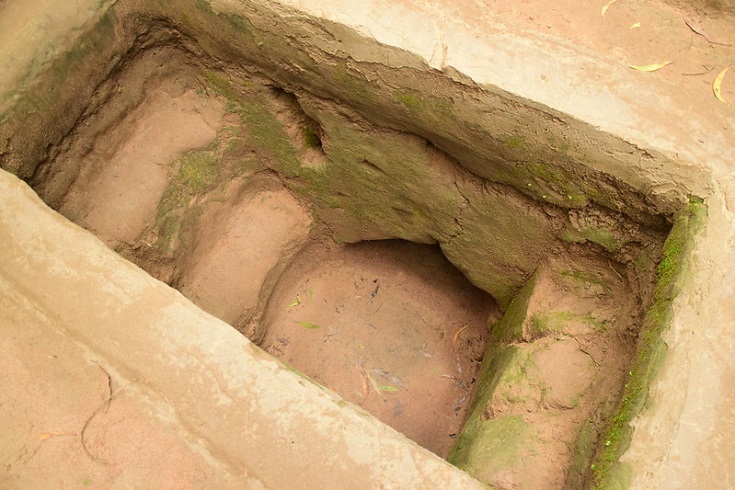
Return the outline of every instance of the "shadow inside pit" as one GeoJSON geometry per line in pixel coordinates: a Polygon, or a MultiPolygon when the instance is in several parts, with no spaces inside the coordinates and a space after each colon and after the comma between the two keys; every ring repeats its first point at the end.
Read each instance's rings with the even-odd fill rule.
{"type": "Polygon", "coordinates": [[[263,322],[267,329],[261,345],[267,351],[303,372],[316,381],[370,412],[381,420],[442,457],[446,457],[462,425],[489,336],[488,319],[499,317],[498,306],[489,295],[473,286],[443,255],[438,246],[420,245],[399,240],[361,242],[355,245],[318,250],[313,247],[300,254],[275,289],[263,322]]]}

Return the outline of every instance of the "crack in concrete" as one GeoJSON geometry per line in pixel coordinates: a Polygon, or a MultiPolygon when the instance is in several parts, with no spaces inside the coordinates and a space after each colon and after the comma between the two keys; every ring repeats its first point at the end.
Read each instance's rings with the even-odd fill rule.
{"type": "Polygon", "coordinates": [[[446,246],[450,245],[452,241],[462,236],[465,232],[462,220],[464,212],[470,207],[470,200],[462,193],[460,184],[455,180],[454,183],[456,193],[462,198],[458,211],[454,218],[454,221],[457,227],[456,231],[450,234],[449,238],[445,242],[439,241],[440,246],[446,246]]]}

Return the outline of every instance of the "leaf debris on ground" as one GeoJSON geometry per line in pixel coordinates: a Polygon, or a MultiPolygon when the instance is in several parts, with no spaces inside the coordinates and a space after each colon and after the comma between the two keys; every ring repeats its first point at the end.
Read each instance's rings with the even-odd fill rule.
{"type": "Polygon", "coordinates": [[[457,345],[456,344],[461,334],[470,326],[466,325],[465,325],[461,327],[454,333],[453,338],[453,345],[457,345]]]}
{"type": "Polygon", "coordinates": [[[658,70],[672,63],[672,61],[667,61],[660,63],[656,63],[644,65],[629,65],[632,69],[643,72],[653,72],[658,70]]]}
{"type": "Polygon", "coordinates": [[[601,8],[601,16],[605,16],[606,13],[612,4],[616,2],[618,0],[610,0],[608,3],[601,8]]]}
{"type": "Polygon", "coordinates": [[[712,85],[713,91],[717,99],[726,104],[728,102],[724,98],[721,92],[721,85],[727,72],[729,67],[727,67],[720,71],[717,75],[712,85]]]}
{"type": "Polygon", "coordinates": [[[40,434],[38,438],[40,441],[44,441],[53,437],[62,436],[76,436],[79,434],[75,432],[61,431],[63,432],[44,432],[40,434]]]}
{"type": "Polygon", "coordinates": [[[300,321],[298,321],[297,324],[305,328],[310,329],[316,329],[320,328],[320,326],[316,324],[308,322],[300,321]]]}

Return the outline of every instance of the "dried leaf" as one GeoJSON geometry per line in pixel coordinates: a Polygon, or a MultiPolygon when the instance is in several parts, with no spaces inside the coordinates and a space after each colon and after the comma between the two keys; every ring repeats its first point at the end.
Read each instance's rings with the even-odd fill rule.
{"type": "Polygon", "coordinates": [[[629,65],[632,69],[643,72],[653,72],[658,70],[672,63],[672,61],[664,61],[666,62],[644,65],[629,65]]]}
{"type": "Polygon", "coordinates": [[[39,434],[39,440],[42,441],[49,439],[56,436],[75,436],[78,434],[74,432],[46,432],[44,433],[39,434]]]}
{"type": "Polygon", "coordinates": [[[380,386],[377,388],[381,391],[391,392],[395,392],[399,391],[399,389],[395,387],[388,385],[382,385],[384,386],[380,386]]]}
{"type": "Polygon", "coordinates": [[[605,15],[607,11],[613,3],[614,3],[618,0],[610,0],[607,4],[602,7],[601,12],[601,16],[605,16],[605,15]]]}
{"type": "Polygon", "coordinates": [[[719,100],[723,103],[727,103],[721,93],[721,85],[729,67],[725,67],[716,77],[712,85],[714,94],[718,100],[719,100]]]}
{"type": "Polygon", "coordinates": [[[453,344],[454,346],[457,342],[461,333],[467,329],[468,327],[469,326],[465,325],[463,326],[457,330],[453,336],[453,344]]]}
{"type": "Polygon", "coordinates": [[[631,29],[639,28],[641,27],[641,23],[639,22],[637,22],[633,24],[628,28],[631,29]]]}
{"type": "Polygon", "coordinates": [[[295,301],[288,306],[290,308],[300,305],[301,301],[300,295],[297,292],[295,301]]]}
{"type": "Polygon", "coordinates": [[[320,326],[312,323],[299,321],[299,322],[296,323],[303,327],[309,329],[315,329],[320,328],[320,326]]]}

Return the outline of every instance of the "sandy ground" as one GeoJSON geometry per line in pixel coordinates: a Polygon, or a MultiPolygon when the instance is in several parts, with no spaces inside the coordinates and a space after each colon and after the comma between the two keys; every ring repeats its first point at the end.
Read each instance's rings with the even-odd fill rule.
{"type": "Polygon", "coordinates": [[[25,414],[20,423],[3,425],[3,435],[0,447],[0,487],[7,489],[56,488],[237,488],[224,472],[214,471],[186,441],[186,436],[173,424],[162,424],[154,404],[163,402],[145,391],[136,379],[128,379],[112,369],[104,359],[57,327],[54,320],[34,306],[34,298],[10,293],[13,287],[0,278],[0,307],[4,313],[0,317],[0,367],[3,373],[0,384],[3,396],[0,402],[0,419],[19,421],[18,413],[25,414]],[[43,381],[39,382],[39,373],[43,373],[43,381]]]}

